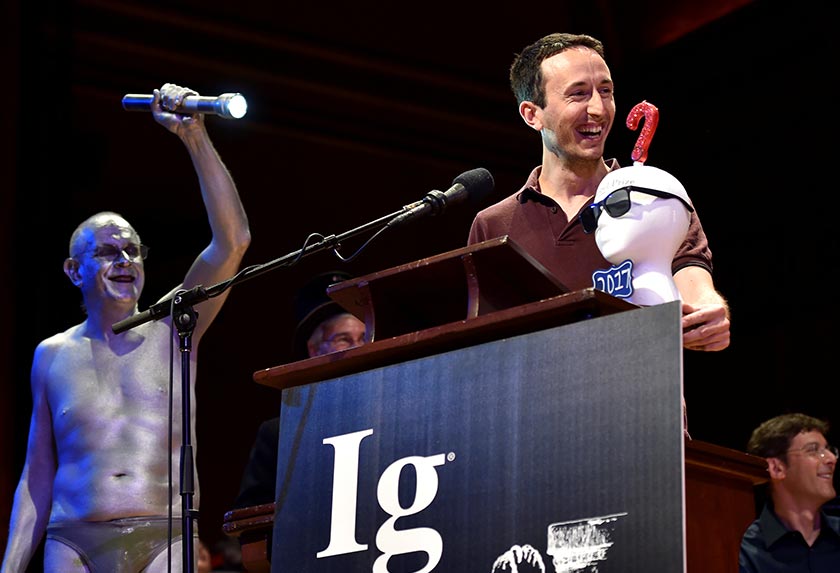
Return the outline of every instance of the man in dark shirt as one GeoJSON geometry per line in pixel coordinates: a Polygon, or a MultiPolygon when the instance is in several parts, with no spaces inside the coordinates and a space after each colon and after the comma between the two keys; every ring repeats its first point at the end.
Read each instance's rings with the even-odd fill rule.
{"type": "MultiPolygon", "coordinates": [[[[349,274],[339,271],[334,271],[319,275],[310,280],[299,292],[295,301],[295,310],[298,320],[293,343],[292,360],[301,360],[359,346],[365,343],[365,325],[360,319],[349,313],[329,297],[326,291],[330,285],[352,278],[349,274]]],[[[234,507],[239,508],[275,502],[279,438],[279,416],[262,423],[258,430],[248,463],[242,477],[240,488],[234,507]]]]}
{"type": "Polygon", "coordinates": [[[796,413],[777,416],[763,423],[753,432],[747,449],[749,453],[766,458],[770,480],[769,489],[770,498],[758,518],[747,529],[742,539],[739,561],[739,573],[840,573],[840,517],[825,513],[824,506],[836,496],[833,480],[838,451],[836,447],[827,444],[828,423],[803,414],[796,413]]]}

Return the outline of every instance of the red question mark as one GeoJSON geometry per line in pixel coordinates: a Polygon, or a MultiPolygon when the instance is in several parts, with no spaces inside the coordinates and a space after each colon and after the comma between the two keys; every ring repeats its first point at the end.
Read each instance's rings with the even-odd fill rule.
{"type": "Polygon", "coordinates": [[[650,144],[658,123],[659,115],[658,108],[645,100],[634,106],[627,117],[626,126],[632,130],[636,130],[640,119],[643,115],[645,119],[643,127],[631,154],[632,161],[642,164],[646,161],[650,144]]]}

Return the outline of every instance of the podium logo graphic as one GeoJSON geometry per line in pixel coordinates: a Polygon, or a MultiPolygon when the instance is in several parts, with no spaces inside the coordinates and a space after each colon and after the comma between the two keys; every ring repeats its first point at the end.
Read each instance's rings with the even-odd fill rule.
{"type": "MultiPolygon", "coordinates": [[[[372,573],[389,573],[388,562],[392,556],[421,551],[428,555],[427,564],[415,573],[428,573],[436,567],[442,557],[443,543],[440,533],[431,528],[395,529],[398,518],[417,514],[426,509],[434,500],[437,494],[439,482],[436,467],[445,464],[446,457],[443,453],[431,456],[410,456],[396,460],[383,471],[377,484],[377,499],[380,507],[390,516],[378,529],[375,540],[377,549],[383,553],[373,563],[372,573]],[[416,489],[413,502],[407,507],[402,507],[399,498],[399,484],[402,470],[412,465],[416,475],[416,489]]],[[[333,446],[335,459],[334,466],[330,534],[328,546],[315,555],[319,559],[367,550],[369,545],[356,541],[356,505],[358,490],[358,475],[361,441],[374,433],[372,428],[361,431],[325,438],[322,443],[333,446]]]]}
{"type": "Polygon", "coordinates": [[[545,573],[546,569],[541,555],[533,546],[527,544],[523,545],[514,545],[507,551],[496,559],[496,560],[490,573],[545,573]]]}
{"type": "Polygon", "coordinates": [[[619,517],[627,516],[627,512],[604,516],[549,524],[547,553],[551,556],[556,573],[569,573],[582,571],[597,572],[597,563],[607,559],[607,551],[613,544],[612,537],[615,527],[615,523],[619,517]]]}
{"type": "MultiPolygon", "coordinates": [[[[617,519],[628,514],[624,512],[603,516],[553,523],[548,526],[547,554],[552,557],[555,573],[569,573],[580,572],[597,573],[599,562],[607,560],[607,550],[614,544],[612,539],[617,519]]],[[[546,568],[541,555],[533,546],[527,544],[521,545],[516,544],[497,558],[490,573],[546,573],[546,568]]]]}

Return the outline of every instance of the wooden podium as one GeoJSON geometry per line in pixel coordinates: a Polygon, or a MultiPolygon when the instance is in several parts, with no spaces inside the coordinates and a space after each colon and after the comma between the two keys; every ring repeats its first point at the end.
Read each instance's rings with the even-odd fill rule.
{"type": "Polygon", "coordinates": [[[329,296],[366,324],[367,345],[348,350],[281,365],[254,372],[255,381],[281,390],[355,372],[528,332],[638,308],[630,303],[591,288],[570,292],[539,263],[505,236],[340,283],[328,289],[329,296]]]}
{"type": "Polygon", "coordinates": [[[685,453],[686,507],[688,573],[726,573],[736,570],[741,538],[746,529],[756,517],[756,488],[768,482],[766,461],[762,458],[712,444],[695,440],[686,440],[685,453]]]}
{"type": "MultiPolygon", "coordinates": [[[[670,436],[662,444],[663,452],[650,450],[659,440],[656,433],[650,434],[642,429],[624,432],[603,427],[598,434],[613,437],[604,451],[594,444],[576,445],[560,458],[555,451],[572,446],[560,442],[547,449],[546,438],[562,434],[566,423],[578,428],[574,413],[558,412],[553,405],[559,398],[524,403],[526,407],[538,406],[540,422],[537,426],[526,420],[525,432],[532,434],[530,441],[514,442],[503,448],[503,452],[531,448],[534,444],[539,454],[523,453],[529,460],[521,471],[528,473],[528,482],[510,482],[515,491],[521,491],[523,505],[532,488],[530,484],[543,480],[544,471],[538,464],[551,464],[548,468],[552,481],[559,486],[549,499],[556,504],[561,502],[551,519],[562,512],[570,493],[582,498],[574,501],[578,506],[573,515],[580,516],[593,478],[589,477],[569,491],[567,481],[575,478],[578,462],[554,476],[558,464],[579,459],[593,448],[599,448],[595,459],[611,471],[609,463],[622,465],[621,475],[607,478],[605,489],[633,487],[631,498],[651,498],[659,485],[648,483],[633,474],[633,461],[625,458],[626,445],[612,443],[626,438],[632,444],[649,441],[640,458],[638,474],[647,475],[660,459],[674,460],[667,473],[662,475],[662,491],[669,490],[671,513],[676,494],[677,514],[667,513],[663,501],[661,514],[657,514],[656,499],[647,504],[633,506],[632,517],[642,516],[641,526],[652,528],[663,527],[660,521],[672,524],[664,530],[676,530],[677,555],[688,556],[674,559],[674,553],[670,553],[668,571],[683,571],[683,559],[687,560],[689,573],[730,572],[737,561],[737,551],[741,533],[755,516],[753,487],[764,480],[763,462],[741,453],[694,441],[682,442],[682,422],[679,404],[681,393],[681,351],[677,307],[642,309],[593,289],[569,292],[538,264],[507,238],[504,237],[335,285],[329,292],[330,296],[366,323],[369,342],[362,347],[258,371],[254,375],[255,381],[286,391],[300,387],[311,398],[317,391],[324,413],[320,418],[316,415],[307,422],[318,427],[331,424],[337,412],[348,412],[348,416],[360,415],[355,400],[381,395],[381,388],[394,388],[392,381],[382,386],[382,376],[404,381],[407,394],[411,392],[419,404],[428,399],[423,386],[417,386],[417,376],[423,377],[423,368],[431,368],[429,391],[447,393],[450,386],[449,382],[438,380],[454,372],[452,385],[475,384],[480,394],[490,394],[490,405],[497,405],[493,400],[494,392],[504,404],[517,402],[518,385],[529,388],[534,384],[530,373],[511,386],[508,379],[520,376],[517,369],[509,370],[499,381],[505,383],[485,387],[471,379],[471,374],[454,373],[461,368],[474,369],[478,378],[493,378],[493,369],[487,370],[486,362],[500,359],[505,365],[533,347],[544,354],[557,344],[576,347],[570,356],[581,357],[582,364],[569,366],[575,369],[565,377],[576,382],[596,372],[595,384],[574,385],[569,391],[569,408],[587,409],[583,419],[594,416],[605,424],[616,424],[612,419],[620,419],[636,428],[652,419],[653,427],[667,427],[670,436]],[[617,408],[625,386],[622,371],[601,373],[612,368],[610,361],[612,351],[618,361],[631,362],[638,357],[645,381],[660,376],[659,369],[649,367],[656,362],[660,346],[668,356],[664,378],[669,402],[662,405],[652,404],[656,400],[647,399],[639,408],[642,413],[626,408],[612,416],[607,413],[617,408]],[[591,403],[603,400],[600,395],[591,395],[592,388],[602,383],[607,392],[619,392],[619,400],[593,407],[591,403]],[[641,344],[633,338],[635,332],[649,333],[653,338],[667,331],[665,343],[641,344]],[[610,340],[603,350],[595,347],[607,338],[613,338],[613,330],[619,331],[617,342],[610,340]],[[682,516],[686,519],[686,540],[678,538],[682,516]],[[335,400],[354,400],[352,407],[343,406],[335,400]],[[683,474],[685,478],[685,498],[681,502],[683,474]],[[667,422],[660,422],[662,412],[666,412],[667,422]],[[613,322],[604,323],[590,319],[608,319],[613,322]],[[509,345],[516,351],[505,356],[509,345]],[[575,404],[575,392],[583,392],[575,404]],[[622,437],[623,433],[633,434],[630,438],[622,437]],[[576,450],[583,446],[583,454],[576,450]]],[[[301,475],[296,486],[281,482],[289,470],[281,467],[278,471],[278,505],[270,504],[232,511],[225,515],[224,531],[239,538],[243,549],[243,563],[251,573],[272,570],[269,561],[272,527],[285,527],[287,532],[295,534],[324,527],[296,522],[301,511],[306,512],[320,504],[321,500],[303,499],[310,495],[299,488],[320,480],[325,469],[294,469],[301,475]]],[[[470,408],[462,402],[476,392],[469,389],[456,396],[457,389],[444,403],[443,408],[454,408],[450,414],[444,416],[445,421],[453,422],[452,414],[470,408]]],[[[303,443],[313,448],[320,443],[318,439],[283,445],[281,428],[280,464],[303,443]]],[[[633,543],[623,543],[617,554],[621,558],[634,559],[633,563],[649,562],[650,556],[639,557],[630,547],[633,543]]],[[[498,535],[493,528],[487,529],[486,519],[473,519],[466,524],[475,529],[476,536],[498,535]]],[[[554,374],[549,373],[549,381],[538,383],[536,397],[551,391],[554,374]]],[[[437,430],[438,422],[423,419],[418,435],[437,430]]],[[[327,467],[327,462],[314,460],[314,456],[304,455],[299,463],[321,464],[319,468],[327,467]]],[[[511,432],[497,429],[495,440],[506,440],[511,432]]],[[[507,516],[520,510],[507,499],[507,516]]],[[[535,355],[534,362],[551,365],[552,361],[535,355]]],[[[450,541],[455,534],[449,533],[447,551],[458,551],[450,541]]],[[[468,452],[471,448],[460,442],[458,452],[468,452]]],[[[450,463],[451,472],[462,471],[463,467],[450,463]]],[[[274,537],[274,547],[280,542],[286,540],[281,536],[274,537]]],[[[353,424],[369,424],[365,419],[355,420],[353,424]]],[[[377,436],[387,435],[388,431],[377,429],[377,436]]],[[[625,530],[636,529],[637,523],[625,526],[625,530]]],[[[319,546],[317,550],[329,555],[329,550],[319,546]]],[[[486,395],[476,397],[476,402],[487,399],[486,395]]],[[[530,540],[539,537],[529,530],[530,540]]],[[[459,477],[456,482],[464,481],[460,473],[452,474],[459,477]]],[[[288,556],[289,546],[281,548],[288,556]]],[[[544,504],[539,500],[534,510],[544,504]]],[[[390,452],[394,446],[387,446],[385,451],[390,452]]],[[[553,543],[549,531],[549,546],[553,543]]],[[[366,468],[359,472],[364,477],[366,468]]],[[[546,570],[552,570],[550,561],[546,570]]],[[[487,438],[481,435],[479,442],[487,438]]],[[[455,460],[454,451],[449,454],[455,460]]],[[[486,469],[479,474],[487,475],[486,469]]],[[[514,520],[522,521],[521,515],[514,520]]],[[[454,498],[457,502],[464,496],[454,498]]],[[[464,516],[455,514],[456,519],[464,516]]]]}
{"type": "MultiPolygon", "coordinates": [[[[767,482],[766,465],[763,459],[738,451],[696,440],[685,440],[687,551],[688,573],[731,573],[736,567],[741,536],[756,516],[755,505],[755,488],[767,482]]],[[[225,516],[223,529],[227,534],[239,538],[242,548],[243,565],[248,573],[266,573],[270,571],[269,554],[275,503],[229,511],[225,516]]]]}

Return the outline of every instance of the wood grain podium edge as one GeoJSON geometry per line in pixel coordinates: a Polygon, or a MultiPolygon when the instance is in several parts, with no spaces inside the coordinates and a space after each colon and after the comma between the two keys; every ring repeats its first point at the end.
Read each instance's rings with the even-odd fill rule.
{"type": "Polygon", "coordinates": [[[638,306],[593,288],[586,288],[527,304],[382,340],[375,340],[363,346],[256,371],[252,378],[258,383],[279,389],[283,389],[352,374],[409,360],[509,337],[639,308],[638,306]]]}

